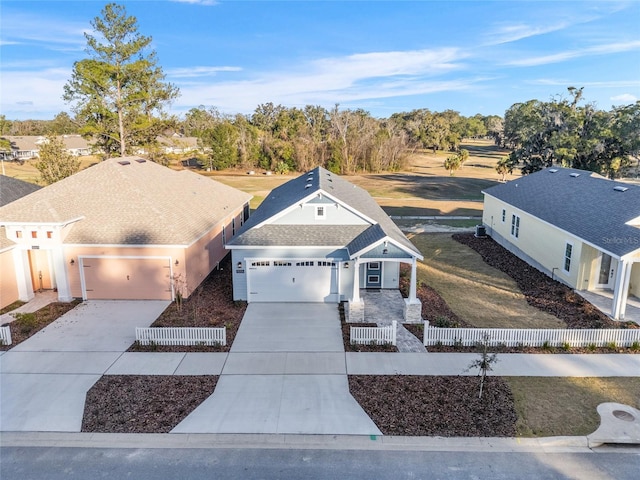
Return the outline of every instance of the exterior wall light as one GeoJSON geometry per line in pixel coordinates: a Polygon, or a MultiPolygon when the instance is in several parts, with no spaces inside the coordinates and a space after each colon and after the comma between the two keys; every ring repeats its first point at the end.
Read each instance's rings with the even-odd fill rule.
{"type": "Polygon", "coordinates": [[[174,265],[177,266],[179,265],[179,260],[176,259],[174,265]]]}
{"type": "Polygon", "coordinates": [[[345,262],[344,264],[344,268],[347,269],[349,268],[349,262],[345,262]]]}
{"type": "Polygon", "coordinates": [[[72,258],[70,261],[70,265],[74,266],[73,265],[75,264],[75,260],[72,258]]]}

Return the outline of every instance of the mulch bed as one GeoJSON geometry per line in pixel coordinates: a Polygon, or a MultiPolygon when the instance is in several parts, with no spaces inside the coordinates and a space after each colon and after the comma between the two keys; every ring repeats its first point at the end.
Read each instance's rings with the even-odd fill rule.
{"type": "Polygon", "coordinates": [[[481,255],[484,261],[489,265],[505,273],[514,279],[529,304],[562,320],[567,324],[567,328],[583,329],[596,328],[639,328],[634,322],[616,322],[603,313],[567,286],[554,280],[514,255],[489,237],[485,238],[478,238],[472,233],[460,233],[452,235],[453,239],[471,248],[481,255]]]}
{"type": "Polygon", "coordinates": [[[362,344],[350,344],[350,326],[367,327],[377,327],[377,323],[347,323],[345,313],[345,302],[341,302],[339,305],[339,310],[344,348],[346,352],[399,352],[396,346],[386,344],[382,345],[372,344],[368,345],[362,344]]]}
{"type": "Polygon", "coordinates": [[[103,376],[87,393],[81,431],[86,432],[121,433],[168,433],[200,404],[214,392],[218,376],[132,376],[103,376]]]}
{"type": "Polygon", "coordinates": [[[482,399],[478,398],[480,377],[458,376],[349,376],[350,392],[385,435],[419,436],[508,437],[516,435],[516,415],[513,396],[509,386],[504,380],[498,377],[486,377],[482,399]]]}
{"type": "Polygon", "coordinates": [[[127,351],[144,352],[224,352],[229,351],[247,307],[246,302],[233,302],[233,295],[231,261],[229,255],[220,265],[220,269],[212,271],[209,275],[189,298],[184,300],[180,309],[176,302],[172,303],[150,327],[226,327],[227,346],[166,346],[158,345],[142,346],[134,343],[127,351]]]}
{"type": "Polygon", "coordinates": [[[33,313],[19,314],[17,319],[8,324],[11,332],[12,341],[12,345],[0,345],[0,350],[9,350],[35,334],[40,330],[44,328],[63,315],[77,306],[81,301],[79,298],[71,302],[55,302],[48,305],[33,313]]]}

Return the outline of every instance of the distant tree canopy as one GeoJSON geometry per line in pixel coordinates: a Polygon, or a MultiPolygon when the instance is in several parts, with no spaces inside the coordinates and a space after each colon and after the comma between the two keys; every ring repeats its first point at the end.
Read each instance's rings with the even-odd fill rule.
{"type": "Polygon", "coordinates": [[[559,165],[597,172],[614,178],[630,165],[633,159],[638,159],[640,152],[640,102],[626,106],[614,108],[610,111],[597,110],[593,104],[579,105],[582,99],[582,88],[569,87],[570,99],[559,99],[546,102],[535,100],[515,104],[505,113],[502,143],[513,150],[508,159],[508,167],[512,169],[517,166],[521,166],[523,173],[530,173],[552,165],[559,165]]]}

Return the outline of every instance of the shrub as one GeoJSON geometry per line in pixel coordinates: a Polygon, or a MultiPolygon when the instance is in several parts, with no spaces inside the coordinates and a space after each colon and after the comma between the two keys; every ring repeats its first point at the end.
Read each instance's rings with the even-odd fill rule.
{"type": "Polygon", "coordinates": [[[15,313],[15,322],[18,327],[21,333],[26,335],[28,334],[37,328],[38,322],[35,313],[15,313]]]}
{"type": "Polygon", "coordinates": [[[546,351],[548,351],[552,349],[551,344],[549,340],[545,340],[542,345],[542,349],[546,351]]]}
{"type": "Polygon", "coordinates": [[[562,347],[563,350],[568,351],[571,349],[570,343],[568,342],[563,342],[562,347]]]}
{"type": "Polygon", "coordinates": [[[635,341],[631,344],[630,349],[633,351],[640,351],[640,341],[635,341]]]}
{"type": "Polygon", "coordinates": [[[595,343],[590,343],[589,345],[588,343],[587,349],[591,352],[592,352],[596,351],[597,347],[596,347],[595,343]]]}

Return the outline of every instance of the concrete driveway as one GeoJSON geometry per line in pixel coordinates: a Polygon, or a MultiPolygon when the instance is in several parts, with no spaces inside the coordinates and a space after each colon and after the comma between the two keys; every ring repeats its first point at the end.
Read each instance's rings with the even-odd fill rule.
{"type": "Polygon", "coordinates": [[[248,307],[214,393],[173,429],[172,433],[272,433],[382,435],[379,430],[349,392],[344,351],[338,310],[336,304],[252,303],[248,307]]]}
{"type": "Polygon", "coordinates": [[[135,326],[149,326],[168,305],[168,301],[89,301],[78,306],[24,342],[8,351],[0,357],[0,431],[80,431],[86,392],[135,340],[135,326]]]}

